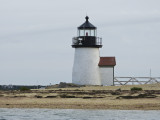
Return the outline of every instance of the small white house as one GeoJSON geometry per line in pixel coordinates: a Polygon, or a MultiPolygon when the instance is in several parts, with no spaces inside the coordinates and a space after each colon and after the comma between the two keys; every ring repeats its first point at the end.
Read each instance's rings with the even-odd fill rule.
{"type": "Polygon", "coordinates": [[[100,60],[98,66],[99,64],[99,68],[101,80],[101,85],[105,86],[109,86],[114,85],[114,67],[116,64],[115,57],[100,57],[100,60]]]}
{"type": "Polygon", "coordinates": [[[116,57],[100,57],[99,54],[99,48],[103,47],[102,46],[102,38],[97,37],[97,28],[88,21],[89,17],[87,15],[86,17],[86,21],[80,26],[79,26],[77,31],[78,35],[78,36],[73,38],[72,43],[72,47],[75,48],[74,61],[72,75],[72,83],[82,85],[114,85],[113,78],[114,80],[114,66],[116,65],[115,58],[116,57]]]}

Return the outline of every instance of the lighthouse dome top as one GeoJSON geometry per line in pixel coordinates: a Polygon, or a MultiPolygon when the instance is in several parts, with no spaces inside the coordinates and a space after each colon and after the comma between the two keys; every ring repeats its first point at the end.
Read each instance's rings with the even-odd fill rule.
{"type": "Polygon", "coordinates": [[[97,28],[88,21],[89,17],[87,16],[84,18],[86,19],[85,23],[84,23],[77,28],[79,29],[95,29],[97,28]]]}

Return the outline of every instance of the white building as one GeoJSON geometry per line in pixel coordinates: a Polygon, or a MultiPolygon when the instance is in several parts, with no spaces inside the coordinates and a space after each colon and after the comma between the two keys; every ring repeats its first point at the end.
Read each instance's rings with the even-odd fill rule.
{"type": "Polygon", "coordinates": [[[87,15],[85,23],[78,27],[78,32],[77,30],[78,36],[73,38],[72,45],[73,48],[75,48],[74,61],[72,75],[72,83],[82,85],[114,85],[113,78],[114,80],[114,66],[116,65],[115,61],[115,57],[100,57],[99,54],[99,48],[103,47],[102,46],[102,39],[98,37],[97,36],[97,28],[88,21],[89,17],[87,15]]]}
{"type": "Polygon", "coordinates": [[[114,67],[116,64],[115,57],[100,57],[100,60],[98,66],[99,64],[99,68],[101,79],[101,85],[108,86],[114,85],[114,67]]]}

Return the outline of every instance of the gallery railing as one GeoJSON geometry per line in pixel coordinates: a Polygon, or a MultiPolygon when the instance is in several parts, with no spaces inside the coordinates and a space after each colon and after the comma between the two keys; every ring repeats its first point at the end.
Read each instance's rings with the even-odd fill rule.
{"type": "MultiPolygon", "coordinates": [[[[90,37],[90,39],[87,39],[89,45],[102,45],[102,38],[98,37],[92,37],[94,38],[90,37]]],[[[84,43],[88,43],[84,41],[86,41],[85,38],[87,37],[73,37],[72,40],[72,45],[83,45],[83,41],[84,43]]]]}

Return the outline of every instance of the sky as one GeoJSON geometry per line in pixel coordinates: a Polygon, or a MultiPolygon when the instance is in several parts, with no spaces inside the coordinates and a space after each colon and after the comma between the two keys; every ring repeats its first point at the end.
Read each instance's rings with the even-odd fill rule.
{"type": "Polygon", "coordinates": [[[71,47],[73,37],[77,36],[77,27],[85,22],[85,16],[89,15],[89,20],[93,25],[97,27],[98,37],[102,37],[103,42],[103,46],[100,50],[100,56],[116,56],[115,77],[149,77],[151,68],[153,78],[160,76],[160,34],[160,0],[84,0],[8,0],[0,0],[0,85],[7,85],[11,84],[18,85],[43,85],[56,84],[60,82],[72,82],[72,69],[74,57],[74,48],[71,47]]]}

